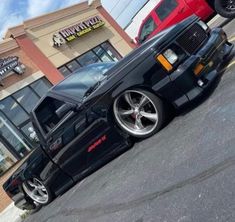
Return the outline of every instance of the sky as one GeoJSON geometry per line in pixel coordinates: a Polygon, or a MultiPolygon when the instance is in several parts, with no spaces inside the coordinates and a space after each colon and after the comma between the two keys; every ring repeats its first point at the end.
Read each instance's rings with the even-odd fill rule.
{"type": "MultiPolygon", "coordinates": [[[[6,30],[10,27],[21,24],[25,20],[50,12],[81,2],[86,0],[0,0],[0,38],[2,38],[6,32],[6,30]]],[[[127,25],[132,17],[141,7],[148,0],[101,0],[102,4],[106,9],[116,20],[123,28],[127,25]]]]}

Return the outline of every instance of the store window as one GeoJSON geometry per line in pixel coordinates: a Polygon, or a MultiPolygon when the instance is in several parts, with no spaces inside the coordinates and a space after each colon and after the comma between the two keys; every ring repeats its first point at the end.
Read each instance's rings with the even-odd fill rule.
{"type": "Polygon", "coordinates": [[[28,129],[33,127],[30,121],[30,113],[31,111],[42,96],[44,96],[49,89],[52,85],[44,78],[42,78],[25,87],[8,97],[0,101],[0,151],[1,149],[0,158],[0,173],[1,171],[1,158],[4,163],[3,169],[7,169],[10,164],[10,158],[7,153],[2,159],[4,147],[17,159],[21,159],[23,157],[35,146],[35,141],[29,136],[32,132],[28,129]],[[7,164],[7,160],[9,160],[7,164]]]}
{"type": "Polygon", "coordinates": [[[65,66],[62,67],[58,69],[64,77],[65,77],[72,73],[72,71],[71,71],[65,66]]]}
{"type": "Polygon", "coordinates": [[[72,61],[67,64],[68,69],[73,72],[74,71],[75,71],[81,67],[81,65],[75,60],[72,61]]]}
{"type": "Polygon", "coordinates": [[[1,142],[3,142],[7,145],[8,145],[12,152],[16,154],[17,157],[24,157],[30,150],[29,145],[26,140],[23,136],[11,122],[1,113],[0,114],[0,136],[1,142]]]}
{"type": "Polygon", "coordinates": [[[22,107],[29,113],[30,113],[33,108],[37,102],[38,102],[39,98],[35,92],[29,87],[26,87],[14,94],[13,95],[13,96],[22,107]]]}
{"type": "Polygon", "coordinates": [[[17,159],[10,153],[5,145],[0,141],[0,176],[3,175],[5,171],[6,171],[16,163],[17,159]]]}
{"type": "MultiPolygon", "coordinates": [[[[92,50],[98,55],[102,62],[108,62],[113,60],[107,52],[100,46],[97,47],[92,50]]],[[[115,61],[117,61],[116,59],[115,61]]]]}
{"type": "Polygon", "coordinates": [[[90,51],[77,58],[77,61],[82,65],[80,66],[84,66],[94,63],[101,62],[100,58],[92,51],[90,51]]]}
{"type": "Polygon", "coordinates": [[[39,97],[41,97],[45,95],[49,89],[50,87],[51,89],[52,85],[47,79],[43,78],[40,79],[31,84],[30,86],[35,92],[39,97]]]}
{"type": "Polygon", "coordinates": [[[122,57],[108,41],[106,41],[80,56],[62,66],[58,69],[62,74],[62,75],[67,76],[75,71],[79,68],[93,63],[102,62],[113,62],[119,61],[122,57]]]}
{"type": "Polygon", "coordinates": [[[103,42],[105,43],[101,44],[102,48],[106,51],[109,56],[111,56],[111,57],[113,61],[117,61],[121,59],[122,58],[118,52],[117,54],[117,51],[107,42],[103,42]]]}
{"type": "Polygon", "coordinates": [[[18,104],[16,100],[15,100],[11,97],[9,97],[1,101],[1,109],[4,114],[17,126],[24,122],[25,121],[29,118],[25,110],[18,104]]]}

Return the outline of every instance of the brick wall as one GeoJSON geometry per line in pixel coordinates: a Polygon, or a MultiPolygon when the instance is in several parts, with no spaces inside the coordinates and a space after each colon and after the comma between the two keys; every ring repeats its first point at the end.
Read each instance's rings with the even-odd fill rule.
{"type": "Polygon", "coordinates": [[[18,168],[20,164],[21,164],[23,160],[19,162],[8,171],[2,176],[0,178],[0,212],[1,212],[11,203],[12,203],[11,199],[8,196],[3,189],[2,186],[4,183],[16,169],[17,168],[18,168]]]}

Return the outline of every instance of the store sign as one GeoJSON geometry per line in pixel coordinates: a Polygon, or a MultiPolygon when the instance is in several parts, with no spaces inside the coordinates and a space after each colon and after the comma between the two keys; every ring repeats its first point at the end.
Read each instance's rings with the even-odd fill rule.
{"type": "Polygon", "coordinates": [[[103,20],[98,16],[96,16],[91,18],[90,18],[87,20],[77,24],[64,29],[59,31],[59,32],[54,34],[53,37],[53,46],[59,47],[65,43],[67,42],[71,42],[71,41],[84,35],[92,31],[101,27],[105,24],[103,20]]]}
{"type": "Polygon", "coordinates": [[[12,56],[2,59],[0,59],[0,85],[4,86],[3,85],[3,80],[6,75],[13,71],[17,74],[20,75],[24,73],[25,69],[24,65],[19,62],[19,58],[16,56],[12,56]]]}

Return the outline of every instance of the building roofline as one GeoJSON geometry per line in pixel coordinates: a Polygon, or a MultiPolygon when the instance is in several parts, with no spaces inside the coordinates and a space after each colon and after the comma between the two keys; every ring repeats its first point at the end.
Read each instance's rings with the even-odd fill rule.
{"type": "Polygon", "coordinates": [[[30,19],[24,21],[22,25],[15,26],[8,29],[4,37],[4,38],[8,38],[12,37],[14,38],[19,36],[25,34],[25,29],[29,28],[35,28],[58,20],[78,13],[91,8],[95,9],[101,6],[101,1],[99,0],[95,0],[90,4],[89,5],[88,1],[83,2],[52,12],[43,15],[30,19]]]}
{"type": "Polygon", "coordinates": [[[19,47],[15,39],[9,38],[7,39],[3,39],[5,40],[0,41],[0,54],[2,54],[14,49],[19,48],[19,47]]]}

